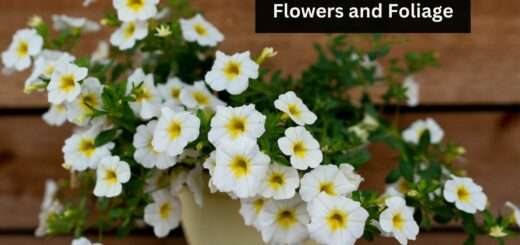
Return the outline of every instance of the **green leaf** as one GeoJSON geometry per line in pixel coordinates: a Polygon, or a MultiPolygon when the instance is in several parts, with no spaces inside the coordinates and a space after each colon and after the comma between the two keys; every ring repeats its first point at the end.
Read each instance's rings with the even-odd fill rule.
{"type": "Polygon", "coordinates": [[[118,129],[110,129],[100,133],[95,139],[95,146],[98,147],[103,145],[114,140],[117,137],[118,133],[118,129]]]}
{"type": "Polygon", "coordinates": [[[394,169],[387,175],[385,179],[385,183],[390,184],[397,182],[401,176],[400,171],[401,170],[397,169],[398,168],[394,169]]]}

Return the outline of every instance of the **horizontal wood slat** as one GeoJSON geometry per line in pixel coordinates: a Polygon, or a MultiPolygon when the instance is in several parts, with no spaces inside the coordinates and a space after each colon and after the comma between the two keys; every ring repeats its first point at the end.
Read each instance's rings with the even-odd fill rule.
{"type": "MultiPolygon", "coordinates": [[[[442,68],[428,71],[418,77],[421,82],[422,101],[427,104],[510,103],[520,103],[520,70],[516,67],[520,56],[520,38],[517,34],[520,24],[515,9],[520,8],[520,2],[513,0],[506,0],[496,3],[480,0],[473,1],[472,34],[417,34],[404,36],[409,42],[398,46],[396,53],[401,53],[405,50],[438,50],[442,68]]],[[[193,0],[194,4],[205,12],[208,19],[216,24],[226,35],[226,39],[222,46],[223,50],[230,52],[250,49],[255,52],[266,46],[274,46],[281,54],[271,63],[272,67],[280,68],[295,75],[315,59],[315,55],[311,48],[312,42],[322,42],[326,39],[325,35],[311,34],[254,34],[254,1],[228,0],[213,1],[193,0]]],[[[110,7],[110,1],[99,1],[89,8],[82,8],[80,1],[60,0],[46,1],[32,0],[0,1],[0,21],[10,24],[0,26],[0,49],[7,47],[13,32],[25,24],[29,15],[38,14],[48,18],[51,14],[62,13],[99,19],[104,11],[110,7]]],[[[0,91],[0,107],[19,107],[42,106],[46,104],[46,100],[41,96],[26,96],[21,92],[27,73],[0,78],[3,87],[0,91]]],[[[81,53],[90,52],[95,46],[95,37],[90,37],[80,48],[81,53]]],[[[101,36],[106,38],[111,30],[106,30],[101,36]]]]}

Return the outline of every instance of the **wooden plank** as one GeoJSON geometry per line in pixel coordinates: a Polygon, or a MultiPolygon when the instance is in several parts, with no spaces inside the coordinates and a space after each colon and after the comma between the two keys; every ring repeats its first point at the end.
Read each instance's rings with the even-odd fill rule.
{"type": "MultiPolygon", "coordinates": [[[[422,81],[421,93],[423,102],[428,104],[435,103],[518,103],[520,90],[520,71],[517,67],[517,61],[520,57],[520,37],[514,32],[520,28],[520,21],[516,17],[520,2],[512,0],[505,0],[498,3],[490,3],[486,1],[473,1],[472,35],[452,34],[405,35],[409,42],[400,46],[395,53],[401,53],[405,50],[438,50],[442,67],[422,74],[418,79],[422,81]]],[[[271,63],[272,67],[280,68],[288,73],[297,74],[316,58],[310,44],[325,40],[326,36],[315,34],[254,34],[254,1],[228,0],[213,1],[193,0],[194,5],[204,11],[208,19],[216,24],[226,34],[226,39],[221,48],[226,51],[232,52],[250,49],[255,53],[265,46],[274,46],[281,54],[271,63]]],[[[101,17],[104,10],[110,7],[110,1],[99,1],[90,8],[82,8],[80,1],[56,0],[49,2],[34,0],[20,0],[16,1],[0,1],[0,21],[10,24],[0,26],[0,48],[7,47],[13,32],[25,24],[29,16],[36,14],[48,17],[52,14],[63,13],[74,15],[82,15],[97,19],[101,17]]],[[[0,77],[3,88],[0,92],[0,107],[22,107],[47,105],[43,96],[26,96],[21,92],[27,73],[8,77],[0,77]]],[[[94,49],[95,40],[91,37],[81,48],[83,53],[94,49]]],[[[108,29],[101,37],[108,37],[108,29]]]]}

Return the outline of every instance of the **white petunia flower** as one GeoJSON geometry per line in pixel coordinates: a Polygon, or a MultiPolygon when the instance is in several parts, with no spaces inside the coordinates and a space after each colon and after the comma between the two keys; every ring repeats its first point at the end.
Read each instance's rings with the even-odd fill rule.
{"type": "Polygon", "coordinates": [[[357,189],[355,183],[351,183],[341,171],[334,165],[320,165],[314,169],[310,172],[306,173],[301,180],[300,194],[302,199],[308,202],[313,200],[318,197],[320,193],[324,193],[331,196],[337,196],[349,194],[357,189]]]}
{"type": "Polygon", "coordinates": [[[70,63],[74,61],[75,57],[67,53],[51,50],[44,50],[36,59],[34,65],[32,73],[29,77],[25,82],[24,90],[27,94],[35,90],[42,90],[46,88],[47,84],[46,80],[50,80],[55,70],[57,64],[66,63],[70,63]]]}
{"type": "Polygon", "coordinates": [[[95,51],[92,53],[91,58],[91,62],[94,63],[98,63],[105,64],[109,62],[110,48],[109,44],[105,41],[100,41],[97,46],[95,51]]]}
{"type": "Polygon", "coordinates": [[[144,21],[131,21],[129,22],[125,22],[111,35],[110,39],[110,43],[115,46],[122,50],[126,50],[131,48],[135,46],[136,41],[144,39],[148,34],[148,23],[144,21]]]}
{"type": "Polygon", "coordinates": [[[168,171],[166,170],[161,170],[155,169],[151,171],[151,175],[145,180],[145,186],[144,188],[145,192],[152,192],[157,191],[161,189],[166,189],[170,187],[170,183],[171,177],[168,171]]]}
{"type": "Polygon", "coordinates": [[[161,114],[154,133],[152,144],[155,149],[160,152],[165,152],[170,156],[176,156],[182,153],[187,144],[197,139],[199,135],[200,121],[198,117],[189,112],[175,112],[165,106],[161,110],[161,114]]]}
{"type": "Polygon", "coordinates": [[[363,235],[366,221],[370,214],[363,208],[359,202],[350,199],[342,196],[331,196],[322,194],[308,205],[308,211],[310,216],[311,222],[307,227],[308,227],[311,238],[323,244],[336,245],[342,245],[353,244],[363,235]]]}
{"type": "Polygon", "coordinates": [[[223,142],[226,141],[234,142],[240,139],[245,138],[255,141],[258,138],[265,132],[265,123],[266,117],[255,109],[255,105],[251,104],[238,107],[230,107],[218,106],[215,115],[211,121],[211,128],[208,134],[208,139],[213,145],[217,146],[223,142]]]}
{"type": "Polygon", "coordinates": [[[43,38],[33,29],[23,29],[19,30],[14,34],[13,39],[7,50],[2,53],[2,61],[5,67],[9,69],[16,69],[17,71],[21,71],[27,69],[31,64],[31,57],[38,55],[42,51],[43,43],[43,38]]]}
{"type": "Polygon", "coordinates": [[[119,20],[126,22],[138,20],[144,21],[156,15],[157,13],[157,5],[159,2],[159,0],[113,0],[113,4],[116,9],[119,20]]]}
{"type": "Polygon", "coordinates": [[[323,161],[323,156],[321,151],[319,142],[303,127],[299,126],[300,127],[293,127],[286,129],[285,136],[277,140],[278,146],[282,153],[290,157],[290,161],[292,166],[300,170],[304,170],[308,168],[314,168],[318,166],[323,161]]]}
{"type": "Polygon", "coordinates": [[[379,219],[379,223],[383,232],[391,234],[398,240],[400,244],[405,245],[408,243],[408,240],[415,240],[417,235],[419,232],[419,227],[413,217],[414,209],[411,207],[406,206],[405,200],[400,197],[392,197],[385,200],[385,203],[387,207],[380,215],[379,219]]]}
{"type": "Polygon", "coordinates": [[[48,95],[48,102],[55,104],[59,104],[65,101],[71,102],[77,98],[81,91],[81,86],[79,82],[87,77],[88,72],[87,68],[80,67],[74,64],[70,63],[61,63],[56,65],[54,73],[52,74],[50,82],[47,88],[49,92],[48,95]]]}
{"type": "Polygon", "coordinates": [[[452,179],[446,181],[444,187],[443,196],[447,202],[454,203],[457,209],[461,210],[467,213],[473,214],[478,211],[482,211],[486,208],[487,202],[487,197],[484,193],[481,186],[475,184],[471,178],[464,177],[460,177],[452,176],[452,179]]]}
{"type": "Polygon", "coordinates": [[[91,241],[84,237],[79,237],[81,238],[73,239],[73,242],[72,240],[71,245],[103,245],[100,243],[92,243],[91,241]]]}
{"type": "Polygon", "coordinates": [[[203,206],[204,199],[203,198],[203,194],[205,182],[204,176],[203,169],[199,163],[197,166],[188,172],[186,180],[186,184],[188,188],[192,193],[194,201],[198,207],[202,208],[203,206]]]}
{"type": "Polygon", "coordinates": [[[58,191],[58,187],[57,183],[53,180],[47,180],[45,184],[45,190],[43,200],[40,209],[38,226],[35,231],[35,236],[40,237],[45,236],[48,232],[48,219],[52,216],[62,211],[63,207],[61,203],[56,199],[56,195],[58,191]]]}
{"type": "Polygon", "coordinates": [[[219,42],[223,41],[224,37],[215,26],[205,20],[202,15],[198,14],[190,19],[180,19],[181,29],[183,37],[186,41],[191,42],[196,42],[202,46],[208,46],[215,47],[219,42]]]}
{"type": "Polygon", "coordinates": [[[96,176],[96,184],[94,189],[93,194],[98,197],[109,197],[107,198],[118,196],[122,191],[122,184],[128,182],[131,176],[130,166],[125,162],[120,160],[119,156],[106,156],[100,160],[97,169],[96,176]]]}
{"type": "Polygon", "coordinates": [[[65,144],[62,150],[64,154],[64,159],[66,163],[70,164],[72,169],[76,171],[82,171],[88,168],[95,169],[101,159],[107,156],[111,156],[110,150],[114,147],[114,143],[108,143],[104,145],[97,147],[95,145],[95,139],[100,132],[100,129],[97,127],[93,127],[83,132],[79,132],[73,135],[65,141],[65,144]]]}
{"type": "Polygon", "coordinates": [[[153,202],[147,205],[144,210],[144,221],[149,225],[153,226],[154,233],[158,238],[166,237],[170,231],[178,227],[180,223],[181,215],[181,204],[178,198],[174,196],[167,191],[163,190],[152,193],[153,202]]]}
{"type": "Polygon", "coordinates": [[[68,29],[78,29],[82,31],[89,32],[96,32],[100,30],[101,26],[96,22],[85,18],[79,17],[73,17],[65,15],[54,15],[52,16],[53,24],[53,28],[58,31],[62,31],[68,29]]]}
{"type": "Polygon", "coordinates": [[[138,126],[135,134],[133,140],[133,146],[135,147],[134,158],[136,161],[146,168],[151,168],[156,167],[159,169],[166,169],[171,167],[175,165],[176,161],[175,157],[170,157],[164,152],[159,152],[155,150],[152,144],[153,135],[156,128],[157,122],[155,119],[147,124],[138,126]]]}
{"type": "Polygon", "coordinates": [[[407,76],[403,83],[403,86],[406,90],[407,102],[406,102],[408,106],[413,107],[417,106],[419,103],[419,85],[412,76],[407,76]]]}
{"type": "Polygon", "coordinates": [[[257,219],[259,223],[263,241],[269,244],[299,244],[308,238],[308,233],[306,225],[309,223],[309,216],[306,209],[306,203],[301,200],[297,195],[293,198],[288,200],[270,200],[266,202],[265,206],[257,219]]]}
{"type": "Polygon", "coordinates": [[[418,120],[414,122],[411,126],[403,131],[402,134],[403,139],[407,142],[415,144],[418,144],[423,132],[429,131],[430,135],[430,143],[436,144],[441,142],[444,135],[444,133],[442,129],[433,119],[429,118],[425,120],[418,120]]]}
{"type": "Polygon", "coordinates": [[[388,184],[385,188],[384,196],[389,197],[396,196],[404,198],[406,193],[410,192],[410,188],[407,182],[402,178],[400,178],[397,182],[390,184],[388,184]]]}
{"type": "Polygon", "coordinates": [[[269,166],[270,158],[260,150],[257,144],[253,141],[246,139],[242,139],[233,143],[229,142],[222,143],[216,150],[216,166],[213,178],[213,183],[221,192],[231,192],[240,198],[254,197],[258,193],[261,181],[265,176],[269,166]]]}
{"type": "Polygon", "coordinates": [[[81,85],[81,92],[77,98],[73,102],[66,103],[67,113],[67,117],[69,121],[74,123],[80,126],[85,126],[93,115],[95,111],[93,110],[99,110],[103,107],[101,96],[103,88],[100,82],[97,78],[90,77],[85,79],[81,85]]]}
{"type": "Polygon", "coordinates": [[[64,104],[51,104],[50,109],[45,113],[44,113],[42,117],[45,122],[50,125],[55,126],[60,126],[64,124],[67,118],[67,113],[66,108],[64,104]]]}
{"type": "Polygon", "coordinates": [[[160,111],[160,107],[161,99],[159,93],[156,88],[154,82],[153,74],[145,74],[143,70],[140,68],[137,69],[129,76],[126,91],[127,95],[131,94],[135,96],[135,101],[129,103],[130,106],[135,113],[144,119],[150,119],[154,117],[159,115],[160,111]]]}
{"type": "Polygon", "coordinates": [[[355,190],[357,190],[362,182],[364,181],[364,178],[355,172],[355,170],[353,166],[347,163],[342,163],[344,164],[340,164],[339,170],[340,170],[351,184],[353,184],[355,190]]]}
{"type": "Polygon", "coordinates": [[[160,93],[160,94],[165,101],[166,105],[171,106],[177,106],[181,105],[180,97],[181,91],[185,88],[183,87],[188,86],[180,80],[180,79],[176,77],[172,77],[167,80],[166,84],[162,84],[158,85],[158,89],[160,93]]]}
{"type": "Polygon", "coordinates": [[[276,163],[272,163],[269,167],[269,169],[264,179],[261,183],[260,190],[259,194],[266,198],[272,198],[276,200],[287,199],[294,197],[296,189],[299,185],[300,180],[299,179],[298,171],[294,168],[280,165],[276,163]]]}
{"type": "Polygon", "coordinates": [[[517,206],[510,202],[506,202],[506,206],[510,208],[513,212],[513,217],[515,221],[515,222],[519,227],[520,225],[520,210],[517,206]]]}
{"type": "Polygon", "coordinates": [[[203,81],[197,81],[191,86],[187,86],[181,91],[180,98],[181,103],[190,109],[204,109],[209,108],[214,110],[218,105],[224,105],[224,103],[210,93],[203,81]]]}
{"type": "Polygon", "coordinates": [[[303,102],[293,91],[289,91],[284,94],[280,95],[274,103],[275,108],[283,112],[287,115],[297,124],[301,126],[308,124],[313,124],[317,120],[317,116],[312,112],[308,108],[303,102]]]}
{"type": "Polygon", "coordinates": [[[267,201],[268,200],[261,197],[253,197],[255,198],[250,198],[240,199],[241,206],[239,212],[243,218],[244,219],[244,223],[249,226],[253,226],[257,229],[260,230],[261,228],[259,222],[258,217],[263,210],[267,201]]]}
{"type": "Polygon", "coordinates": [[[259,72],[259,65],[254,62],[250,57],[249,51],[241,53],[237,53],[229,56],[217,50],[215,61],[212,68],[205,76],[205,80],[212,89],[216,91],[226,91],[232,95],[236,95],[240,94],[246,90],[249,84],[249,79],[254,79],[258,78],[259,72]]]}

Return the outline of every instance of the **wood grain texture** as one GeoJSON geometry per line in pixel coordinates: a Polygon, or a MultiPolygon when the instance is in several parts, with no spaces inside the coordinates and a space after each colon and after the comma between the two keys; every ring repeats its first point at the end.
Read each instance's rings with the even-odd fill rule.
{"type": "MultiPolygon", "coordinates": [[[[446,104],[463,103],[520,103],[520,71],[517,67],[517,61],[520,57],[520,38],[517,34],[520,29],[520,21],[515,10],[520,8],[520,2],[513,0],[505,0],[495,3],[482,0],[473,1],[472,34],[417,34],[404,36],[409,42],[398,46],[395,53],[399,54],[406,50],[438,50],[442,68],[428,71],[418,77],[421,82],[422,101],[427,104],[442,103],[446,104]]],[[[272,67],[278,68],[295,75],[315,59],[315,55],[310,46],[315,42],[322,42],[326,39],[325,35],[313,34],[254,34],[254,0],[221,0],[215,1],[193,0],[194,5],[205,12],[208,19],[219,27],[226,34],[226,39],[222,46],[223,51],[233,52],[251,49],[254,54],[266,46],[274,46],[281,54],[271,63],[272,67]]],[[[99,19],[104,11],[110,7],[110,0],[99,1],[90,8],[83,8],[79,0],[56,0],[50,1],[28,0],[0,0],[0,21],[10,24],[0,26],[0,48],[7,47],[13,32],[25,24],[29,16],[36,14],[44,16],[48,19],[51,14],[62,13],[99,19]]],[[[3,86],[0,92],[0,107],[26,107],[47,105],[43,96],[26,96],[21,92],[27,73],[6,77],[0,77],[3,86]]],[[[96,38],[107,37],[111,30],[107,30],[101,35],[92,36],[78,49],[83,53],[90,52],[95,46],[96,38]]]]}

